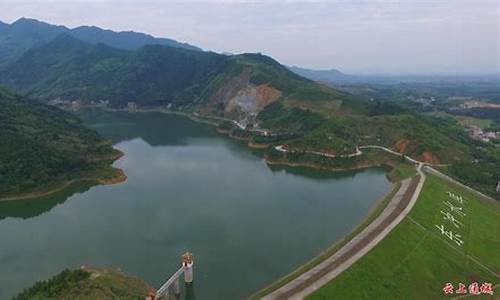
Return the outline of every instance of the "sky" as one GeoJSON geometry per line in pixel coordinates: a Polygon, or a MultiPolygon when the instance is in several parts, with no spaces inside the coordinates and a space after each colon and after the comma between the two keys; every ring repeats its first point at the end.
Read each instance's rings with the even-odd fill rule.
{"type": "Polygon", "coordinates": [[[203,1],[135,0],[0,0],[0,21],[10,23],[21,17],[28,17],[55,24],[71,27],[82,25],[93,25],[114,30],[130,30],[148,33],[155,36],[171,38],[198,46],[206,50],[235,53],[250,52],[260,52],[271,56],[284,64],[316,69],[338,69],[346,73],[357,74],[475,74],[500,72],[500,0],[352,0],[306,1],[239,1],[207,0],[203,1]]]}

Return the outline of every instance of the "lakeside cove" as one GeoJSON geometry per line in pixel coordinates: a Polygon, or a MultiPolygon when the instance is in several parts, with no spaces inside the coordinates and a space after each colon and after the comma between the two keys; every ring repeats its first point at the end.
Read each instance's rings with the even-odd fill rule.
{"type": "MultiPolygon", "coordinates": [[[[193,121],[210,126],[215,128],[218,133],[232,139],[245,143],[249,148],[263,151],[263,156],[266,162],[271,165],[284,165],[292,167],[302,167],[332,171],[345,171],[360,170],[373,167],[388,166],[386,167],[393,168],[409,158],[384,147],[368,145],[356,147],[356,153],[336,156],[325,153],[301,150],[296,151],[287,157],[272,155],[281,152],[276,150],[276,142],[262,143],[255,142],[252,138],[252,134],[256,134],[260,136],[268,136],[269,131],[265,129],[247,130],[243,129],[240,123],[228,118],[204,115],[197,113],[189,112],[175,111],[164,108],[135,108],[131,110],[127,108],[121,109],[114,109],[88,106],[79,108],[79,109],[96,109],[111,112],[134,113],[157,113],[178,115],[188,118],[193,121]],[[237,135],[233,129],[236,129],[237,135]]],[[[278,137],[282,134],[276,133],[270,136],[278,137]]],[[[408,163],[418,163],[410,158],[408,163]]]]}

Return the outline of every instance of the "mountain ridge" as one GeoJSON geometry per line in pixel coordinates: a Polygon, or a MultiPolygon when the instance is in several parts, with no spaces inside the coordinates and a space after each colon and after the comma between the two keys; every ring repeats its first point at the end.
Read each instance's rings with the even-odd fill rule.
{"type": "Polygon", "coordinates": [[[79,26],[74,28],[70,28],[60,25],[54,25],[34,19],[26,18],[22,17],[10,24],[4,23],[0,27],[0,68],[18,59],[24,52],[33,47],[39,46],[48,42],[62,33],[67,33],[78,39],[94,44],[102,43],[112,47],[126,49],[136,49],[148,44],[158,44],[198,51],[202,51],[201,48],[185,43],[178,42],[172,39],[155,37],[151,35],[132,31],[122,31],[118,32],[93,26],[79,26]]]}
{"type": "Polygon", "coordinates": [[[129,50],[113,48],[103,44],[90,44],[63,33],[45,44],[30,49],[14,62],[6,66],[0,73],[0,82],[24,94],[47,101],[58,98],[69,101],[80,100],[84,102],[106,100],[114,107],[125,107],[129,101],[141,106],[161,106],[192,107],[205,102],[205,110],[209,110],[210,102],[217,111],[213,113],[230,115],[234,111],[256,114],[267,104],[280,98],[302,102],[307,101],[313,106],[333,100],[341,100],[347,98],[346,94],[304,78],[292,72],[270,57],[260,54],[244,54],[228,56],[212,53],[159,45],[147,45],[135,50],[129,50]]]}
{"type": "Polygon", "coordinates": [[[289,66],[288,68],[295,73],[315,81],[330,82],[328,83],[335,82],[340,82],[345,81],[352,80],[356,78],[356,76],[346,74],[336,69],[325,69],[323,70],[309,69],[296,66],[289,66]]]}

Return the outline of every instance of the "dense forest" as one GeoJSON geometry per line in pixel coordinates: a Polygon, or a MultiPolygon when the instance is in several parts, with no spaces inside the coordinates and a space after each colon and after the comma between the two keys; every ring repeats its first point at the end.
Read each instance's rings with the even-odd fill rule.
{"type": "Polygon", "coordinates": [[[116,170],[109,167],[110,162],[120,154],[95,132],[84,127],[79,119],[71,114],[54,107],[21,97],[3,88],[0,88],[0,150],[0,196],[4,196],[27,193],[46,189],[53,185],[60,184],[81,177],[86,177],[101,180],[112,178],[115,174],[116,170]]]}
{"type": "Polygon", "coordinates": [[[214,53],[160,45],[146,45],[137,49],[122,49],[102,44],[87,43],[67,33],[62,33],[46,43],[32,47],[24,52],[19,58],[0,68],[0,83],[30,97],[45,101],[54,100],[73,101],[78,100],[84,103],[106,101],[113,107],[126,107],[129,102],[134,102],[142,107],[163,106],[185,109],[199,103],[213,104],[214,98],[224,98],[223,102],[238,95],[239,91],[254,87],[271,88],[285,98],[300,101],[320,102],[347,99],[348,95],[299,76],[289,70],[271,58],[262,54],[223,55],[214,53]],[[220,90],[227,90],[227,94],[219,95],[220,90]]]}

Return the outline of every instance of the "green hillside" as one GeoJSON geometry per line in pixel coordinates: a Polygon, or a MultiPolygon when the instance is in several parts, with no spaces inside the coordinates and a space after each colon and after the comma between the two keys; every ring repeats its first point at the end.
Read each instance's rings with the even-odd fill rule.
{"type": "MultiPolygon", "coordinates": [[[[459,127],[452,123],[447,123],[440,120],[406,112],[395,114],[370,115],[358,114],[341,115],[334,117],[327,117],[309,110],[303,110],[295,108],[289,108],[278,102],[269,106],[258,115],[264,126],[279,132],[289,131],[301,134],[300,138],[288,140],[289,146],[304,150],[327,152],[334,154],[346,154],[355,152],[356,146],[369,145],[379,145],[394,149],[401,153],[432,163],[449,163],[459,161],[470,156],[470,148],[467,144],[469,140],[459,127]]],[[[374,106],[367,105],[366,109],[371,110],[374,106]]]]}
{"type": "Polygon", "coordinates": [[[137,49],[143,46],[155,44],[200,51],[200,48],[184,43],[180,43],[174,40],[165,38],[156,38],[146,34],[134,32],[115,32],[110,30],[106,30],[93,26],[82,26],[71,29],[64,26],[59,26],[50,24],[33,19],[25,18],[21,18],[10,24],[0,22],[0,68],[14,61],[20,57],[31,48],[39,46],[49,42],[59,35],[64,33],[91,44],[97,44],[101,43],[113,47],[123,49],[137,49]]]}
{"type": "Polygon", "coordinates": [[[146,46],[136,51],[131,51],[112,48],[102,44],[96,45],[89,44],[76,39],[66,34],[62,34],[49,43],[29,50],[19,59],[14,63],[8,66],[0,75],[0,79],[4,84],[32,97],[48,100],[58,98],[65,100],[110,100],[113,106],[126,106],[127,102],[134,101],[144,105],[159,105],[175,99],[186,89],[191,88],[204,80],[223,63],[223,56],[197,51],[190,51],[171,47],[153,46],[146,46]]]}
{"type": "Polygon", "coordinates": [[[58,274],[48,280],[40,281],[13,298],[14,300],[43,299],[145,299],[151,288],[146,283],[139,279],[128,276],[117,270],[105,269],[99,269],[81,268],[83,269],[65,270],[58,274]]]}
{"type": "MultiPolygon", "coordinates": [[[[229,102],[239,97],[242,90],[248,91],[247,100],[258,109],[251,112],[258,112],[267,104],[281,98],[290,100],[290,104],[300,105],[308,102],[313,107],[322,105],[328,101],[347,99],[347,95],[296,75],[269,57],[258,54],[247,54],[228,56],[212,53],[155,45],[148,45],[134,51],[114,48],[101,44],[86,43],[67,34],[61,34],[49,42],[26,51],[19,59],[5,67],[0,74],[0,82],[28,96],[44,100],[60,99],[69,101],[80,100],[84,102],[109,100],[112,107],[124,107],[129,102],[134,102],[141,106],[171,106],[183,109],[201,104],[211,105],[215,102],[222,102],[222,106],[215,108],[220,112],[225,110],[229,102]]],[[[238,102],[234,108],[247,106],[238,102]]]]}
{"type": "Polygon", "coordinates": [[[117,180],[123,177],[122,173],[109,166],[112,161],[119,157],[120,153],[113,148],[95,132],[84,127],[79,119],[59,109],[42,104],[16,95],[0,87],[0,153],[0,197],[15,196],[42,193],[58,187],[72,180],[84,178],[102,182],[117,180]]]}

